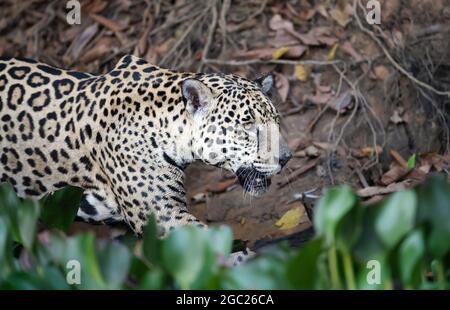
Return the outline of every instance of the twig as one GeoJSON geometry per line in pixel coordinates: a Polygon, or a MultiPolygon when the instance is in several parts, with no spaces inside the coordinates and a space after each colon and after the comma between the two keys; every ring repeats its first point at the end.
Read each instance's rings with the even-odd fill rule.
{"type": "Polygon", "coordinates": [[[226,18],[229,8],[230,8],[231,0],[224,0],[221,10],[219,24],[222,35],[222,48],[221,55],[225,54],[226,49],[227,37],[227,27],[226,18]]]}
{"type": "Polygon", "coordinates": [[[203,49],[202,56],[202,63],[206,63],[208,53],[213,39],[217,24],[218,13],[217,10],[217,0],[211,1],[212,19],[211,26],[209,30],[207,41],[203,49]]]}
{"type": "Polygon", "coordinates": [[[185,39],[191,32],[196,25],[206,13],[209,10],[204,10],[203,12],[198,15],[195,19],[183,33],[177,41],[167,53],[159,63],[164,64],[172,55],[184,41],[185,39]]]}
{"type": "Polygon", "coordinates": [[[395,60],[381,41],[373,32],[366,28],[365,28],[360,19],[357,12],[357,5],[362,7],[360,0],[354,0],[353,5],[354,15],[358,24],[359,28],[365,33],[369,35],[379,46],[385,55],[394,67],[400,72],[412,81],[418,85],[438,95],[450,97],[450,91],[446,91],[438,90],[432,86],[422,81],[421,81],[416,78],[404,68],[395,60]]]}
{"type": "Polygon", "coordinates": [[[268,0],[264,0],[261,4],[261,5],[258,9],[257,11],[256,11],[252,14],[246,18],[248,20],[253,18],[261,14],[264,10],[267,4],[268,0]]]}
{"type": "Polygon", "coordinates": [[[278,184],[278,188],[283,187],[288,184],[295,180],[303,174],[307,172],[316,166],[317,166],[318,163],[320,159],[316,159],[316,160],[310,162],[306,164],[299,169],[287,176],[285,181],[280,181],[278,184]]]}
{"type": "Polygon", "coordinates": [[[256,64],[277,64],[300,65],[308,65],[325,66],[334,65],[344,62],[339,60],[328,61],[312,60],[291,60],[275,59],[263,60],[259,59],[241,60],[230,60],[208,59],[204,59],[203,62],[209,64],[223,65],[230,66],[242,66],[256,64]]]}

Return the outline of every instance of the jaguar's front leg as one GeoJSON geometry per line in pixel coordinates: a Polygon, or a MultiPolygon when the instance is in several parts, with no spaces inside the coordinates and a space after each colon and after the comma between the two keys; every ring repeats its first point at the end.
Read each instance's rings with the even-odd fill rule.
{"type": "MultiPolygon", "coordinates": [[[[158,227],[161,231],[163,236],[173,229],[177,227],[188,225],[195,225],[206,229],[208,226],[203,223],[188,211],[186,201],[186,195],[183,183],[183,172],[172,169],[165,169],[163,173],[160,173],[155,176],[146,176],[146,180],[158,181],[151,185],[147,185],[140,188],[129,185],[123,188],[129,189],[127,195],[116,197],[119,203],[125,221],[136,234],[141,234],[149,216],[154,213],[158,227]]],[[[248,249],[247,250],[233,253],[230,256],[224,263],[228,265],[236,265],[246,260],[254,255],[252,251],[248,249]]]]}
{"type": "MultiPolygon", "coordinates": [[[[166,233],[173,229],[177,227],[181,227],[187,225],[194,225],[206,229],[209,227],[193,215],[187,211],[186,206],[180,205],[175,202],[173,206],[173,210],[174,217],[170,219],[163,217],[157,218],[157,223],[160,228],[166,233]]],[[[240,264],[244,262],[255,255],[255,253],[247,248],[242,251],[234,252],[222,262],[224,265],[231,266],[235,266],[240,264]]]]}
{"type": "Polygon", "coordinates": [[[82,220],[89,223],[93,223],[112,224],[122,222],[124,220],[114,196],[110,190],[106,189],[99,189],[95,190],[86,190],[84,191],[81,199],[79,208],[77,212],[77,217],[82,220]]]}

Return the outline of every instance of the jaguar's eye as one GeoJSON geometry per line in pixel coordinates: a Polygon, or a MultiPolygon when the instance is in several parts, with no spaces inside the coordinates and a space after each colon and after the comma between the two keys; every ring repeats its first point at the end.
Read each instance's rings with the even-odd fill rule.
{"type": "Polygon", "coordinates": [[[247,122],[249,123],[244,123],[243,126],[245,130],[251,131],[255,128],[256,128],[254,123],[247,122]]]}

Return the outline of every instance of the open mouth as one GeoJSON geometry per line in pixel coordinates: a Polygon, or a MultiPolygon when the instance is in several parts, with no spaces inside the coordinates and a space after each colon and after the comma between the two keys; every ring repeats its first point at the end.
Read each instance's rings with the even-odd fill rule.
{"type": "Polygon", "coordinates": [[[253,196],[259,196],[266,192],[270,186],[271,182],[270,178],[254,168],[244,168],[242,167],[237,170],[236,174],[241,185],[246,192],[253,196]]]}

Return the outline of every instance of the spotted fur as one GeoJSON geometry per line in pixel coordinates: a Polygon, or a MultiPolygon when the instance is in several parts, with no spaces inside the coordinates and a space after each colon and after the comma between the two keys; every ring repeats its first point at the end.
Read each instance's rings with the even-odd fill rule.
{"type": "Polygon", "coordinates": [[[270,123],[278,125],[280,116],[267,95],[274,81],[270,75],[258,81],[251,81],[234,75],[179,73],[157,67],[133,56],[124,56],[110,73],[98,76],[55,68],[32,60],[13,58],[0,60],[0,182],[10,182],[19,196],[37,198],[68,185],[78,186],[85,189],[78,215],[87,221],[110,223],[124,221],[136,233],[141,233],[149,214],[153,213],[163,231],[189,223],[202,224],[187,211],[183,168],[195,159],[236,172],[246,190],[254,194],[260,194],[266,190],[271,176],[278,172],[290,156],[285,144],[281,145],[278,164],[266,165],[258,158],[258,126],[270,123]]]}

